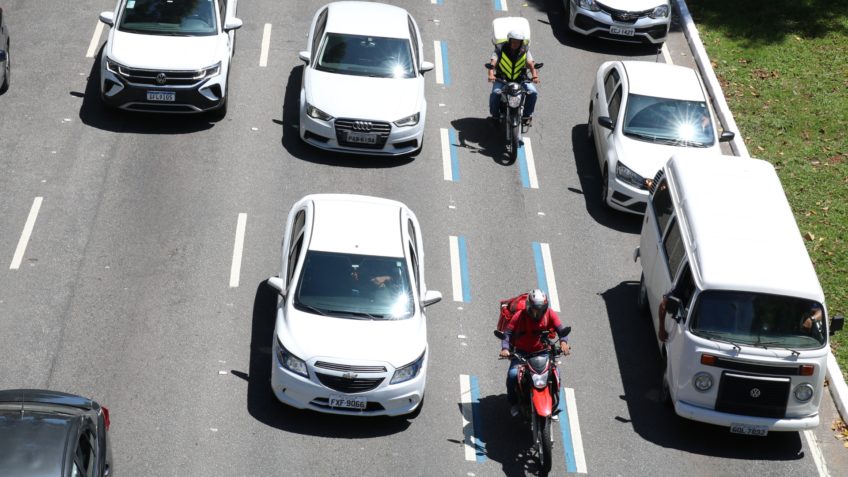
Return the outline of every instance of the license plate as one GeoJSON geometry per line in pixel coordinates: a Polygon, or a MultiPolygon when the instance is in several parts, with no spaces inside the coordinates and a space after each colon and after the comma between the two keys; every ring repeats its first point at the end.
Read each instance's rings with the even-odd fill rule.
{"type": "Polygon", "coordinates": [[[610,34],[633,37],[635,33],[635,29],[626,27],[610,26],[610,34]]]}
{"type": "Polygon", "coordinates": [[[329,395],[329,406],[332,407],[365,410],[367,405],[367,400],[363,397],[356,397],[340,395],[329,395]]]}
{"type": "Polygon", "coordinates": [[[763,426],[740,424],[731,424],[730,429],[731,433],[747,435],[754,436],[766,436],[768,432],[768,426],[763,426]]]}
{"type": "Polygon", "coordinates": [[[148,101],[175,102],[175,92],[161,91],[147,91],[146,97],[148,101]]]}
{"type": "Polygon", "coordinates": [[[351,143],[368,144],[377,144],[377,136],[374,134],[359,133],[351,132],[347,132],[346,136],[346,140],[351,143]]]}

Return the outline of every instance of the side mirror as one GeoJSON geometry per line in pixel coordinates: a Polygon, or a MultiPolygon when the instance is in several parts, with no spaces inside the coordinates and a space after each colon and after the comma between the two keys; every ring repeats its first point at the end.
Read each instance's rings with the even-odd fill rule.
{"type": "Polygon", "coordinates": [[[671,314],[673,316],[677,315],[681,307],[681,303],[680,299],[672,295],[668,295],[664,297],[665,303],[665,309],[667,314],[671,314]]]}
{"type": "Polygon", "coordinates": [[[280,296],[285,296],[284,284],[283,280],[279,277],[271,277],[266,280],[267,285],[276,290],[280,296]]]}
{"type": "Polygon", "coordinates": [[[844,317],[840,315],[832,317],[828,334],[832,335],[836,332],[841,331],[844,326],[844,317]]]}
{"type": "Polygon", "coordinates": [[[535,69],[541,69],[544,65],[544,63],[535,63],[534,66],[535,69]]]}
{"type": "Polygon", "coordinates": [[[732,141],[735,137],[735,133],[730,131],[722,131],[719,138],[719,142],[727,142],[732,141]]]}
{"type": "Polygon", "coordinates": [[[570,333],[572,329],[571,326],[566,326],[564,329],[563,336],[568,336],[570,333]]]}
{"type": "Polygon", "coordinates": [[[428,290],[425,294],[423,300],[422,307],[426,307],[436,303],[442,300],[442,295],[439,291],[428,290]]]}
{"type": "Polygon", "coordinates": [[[225,22],[224,29],[225,32],[238,29],[243,26],[243,21],[238,18],[231,18],[225,22]]]}
{"type": "Polygon", "coordinates": [[[422,61],[419,70],[422,74],[423,73],[433,70],[435,66],[432,62],[424,61],[422,61]]]}
{"type": "Polygon", "coordinates": [[[494,336],[501,340],[505,339],[506,336],[505,335],[502,331],[496,329],[495,331],[494,329],[494,336]]]}
{"type": "Polygon", "coordinates": [[[307,51],[300,51],[298,55],[299,59],[306,63],[308,65],[311,59],[310,53],[307,51]]]}
{"type": "Polygon", "coordinates": [[[114,12],[110,11],[103,11],[105,12],[101,12],[99,16],[99,20],[105,24],[110,26],[114,26],[114,12]]]}
{"type": "Polygon", "coordinates": [[[8,58],[7,52],[4,50],[0,49],[0,64],[5,64],[8,58]]]}
{"type": "Polygon", "coordinates": [[[493,70],[496,68],[490,63],[486,63],[485,62],[484,67],[489,70],[493,70]]]}
{"type": "Polygon", "coordinates": [[[598,117],[598,124],[603,127],[610,130],[613,130],[614,126],[612,121],[610,117],[606,116],[600,116],[602,117],[598,117]]]}

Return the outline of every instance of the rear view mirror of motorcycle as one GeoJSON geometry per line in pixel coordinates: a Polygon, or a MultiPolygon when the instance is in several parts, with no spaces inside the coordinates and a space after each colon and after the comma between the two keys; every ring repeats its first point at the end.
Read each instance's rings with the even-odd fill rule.
{"type": "Polygon", "coordinates": [[[543,67],[544,65],[544,63],[540,62],[541,63],[536,63],[533,65],[535,69],[539,69],[543,67]]]}
{"type": "Polygon", "coordinates": [[[565,327],[564,328],[562,337],[563,336],[568,336],[570,333],[572,329],[571,326],[567,326],[565,327]]]}
{"type": "Polygon", "coordinates": [[[486,69],[492,70],[496,67],[490,63],[485,63],[484,65],[486,69]]]}
{"type": "Polygon", "coordinates": [[[494,329],[494,334],[497,338],[501,340],[505,339],[506,336],[505,335],[502,331],[496,329],[495,331],[494,329]]]}

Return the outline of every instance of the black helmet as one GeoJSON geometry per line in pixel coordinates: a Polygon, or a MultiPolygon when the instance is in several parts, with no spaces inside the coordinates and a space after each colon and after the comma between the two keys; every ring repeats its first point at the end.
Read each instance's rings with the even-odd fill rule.
{"type": "Polygon", "coordinates": [[[546,295],[541,289],[533,289],[528,293],[526,307],[527,312],[534,321],[539,322],[545,314],[548,308],[548,300],[546,295]]]}

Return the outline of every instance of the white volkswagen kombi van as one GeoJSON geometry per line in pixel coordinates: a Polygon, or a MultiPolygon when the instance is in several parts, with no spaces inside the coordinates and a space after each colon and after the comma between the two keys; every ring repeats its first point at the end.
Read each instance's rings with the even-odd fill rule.
{"type": "Polygon", "coordinates": [[[823,292],[773,165],[763,160],[724,156],[706,157],[676,155],[658,172],[651,185],[649,201],[642,228],[640,247],[634,252],[643,269],[638,304],[651,314],[664,364],[661,396],[672,403],[679,416],[730,428],[730,432],[753,435],[766,435],[768,431],[792,431],[817,427],[829,346],[829,332],[842,328],[842,318],[837,317],[828,325],[823,292]]]}

